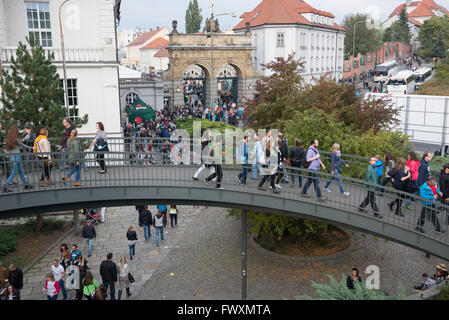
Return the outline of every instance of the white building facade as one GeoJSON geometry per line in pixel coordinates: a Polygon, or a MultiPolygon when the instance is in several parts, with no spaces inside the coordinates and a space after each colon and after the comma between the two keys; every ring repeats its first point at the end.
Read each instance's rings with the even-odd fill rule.
{"type": "Polygon", "coordinates": [[[247,32],[247,22],[253,38],[253,47],[257,48],[253,52],[253,61],[255,69],[265,76],[270,76],[270,72],[261,66],[280,57],[287,59],[290,54],[295,53],[295,59],[302,59],[305,63],[305,69],[303,75],[306,82],[310,82],[313,77],[318,78],[327,73],[338,79],[342,77],[343,70],[345,30],[334,22],[334,16],[330,13],[314,9],[302,1],[294,0],[278,0],[268,1],[264,0],[251,12],[244,13],[240,18],[244,19],[234,28],[234,32],[239,33],[247,32]],[[270,2],[279,2],[272,6],[270,2]]]}
{"type": "MultiPolygon", "coordinates": [[[[116,20],[119,14],[120,0],[96,0],[84,1],[74,0],[65,4],[61,11],[61,17],[63,25],[67,77],[68,81],[68,98],[71,117],[81,117],[87,114],[89,119],[88,123],[78,130],[80,135],[93,135],[96,131],[95,122],[103,122],[106,132],[112,135],[119,135],[121,130],[120,121],[119,77],[118,69],[116,35],[116,20]]],[[[62,56],[59,26],[59,18],[58,11],[63,0],[41,0],[37,1],[9,0],[0,0],[0,57],[3,69],[8,70],[11,62],[11,57],[15,56],[19,42],[26,43],[26,37],[32,33],[39,38],[40,43],[46,51],[54,53],[54,62],[61,79],[63,79],[62,56]]]]}

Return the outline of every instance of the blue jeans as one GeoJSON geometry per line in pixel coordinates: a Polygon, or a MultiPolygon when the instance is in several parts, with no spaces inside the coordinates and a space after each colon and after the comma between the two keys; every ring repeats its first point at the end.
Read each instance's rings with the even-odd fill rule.
{"type": "Polygon", "coordinates": [[[289,177],[287,173],[287,170],[285,166],[285,161],[284,164],[282,168],[283,176],[283,180],[287,183],[289,183],[289,177]]]}
{"type": "Polygon", "coordinates": [[[161,236],[161,240],[164,240],[163,233],[163,227],[158,227],[154,228],[156,229],[156,245],[159,245],[159,233],[161,236]]]}
{"type": "Polygon", "coordinates": [[[79,165],[75,165],[73,162],[71,171],[66,176],[70,178],[76,171],[76,181],[79,182],[81,177],[81,166],[79,165]]]}
{"type": "Polygon", "coordinates": [[[151,231],[150,227],[152,226],[148,225],[143,225],[143,228],[145,241],[148,241],[149,238],[151,238],[151,231]]]}
{"type": "Polygon", "coordinates": [[[256,163],[252,165],[252,178],[256,180],[258,180],[258,171],[261,167],[261,164],[260,163],[256,163]]]}
{"type": "Polygon", "coordinates": [[[64,171],[65,170],[65,166],[67,155],[67,150],[68,149],[64,148],[59,152],[61,152],[60,167],[60,171],[64,171]]]}
{"type": "Polygon", "coordinates": [[[58,297],[58,294],[56,294],[52,297],[51,298],[48,294],[47,296],[47,300],[52,301],[56,301],[58,297]]]}
{"type": "Polygon", "coordinates": [[[61,290],[61,291],[63,295],[63,300],[66,300],[67,298],[67,291],[66,291],[64,282],[65,282],[63,278],[59,281],[58,282],[60,286],[61,290]]]}
{"type": "Polygon", "coordinates": [[[298,177],[299,187],[302,187],[302,180],[301,171],[299,170],[300,166],[296,165],[292,165],[293,168],[298,168],[296,169],[292,169],[291,179],[293,185],[295,182],[295,176],[297,176],[298,177]]]}
{"type": "Polygon", "coordinates": [[[129,245],[128,244],[129,248],[130,257],[135,255],[135,245],[129,245]]]}
{"type": "Polygon", "coordinates": [[[342,180],[340,176],[340,174],[338,170],[336,170],[333,175],[327,182],[325,186],[326,190],[327,189],[333,180],[337,180],[340,191],[343,195],[344,191],[342,184],[342,180]]]}
{"type": "Polygon", "coordinates": [[[88,246],[88,255],[90,256],[92,255],[93,247],[93,239],[86,239],[88,246]]]}
{"type": "Polygon", "coordinates": [[[23,169],[20,162],[21,161],[21,157],[20,154],[14,155],[16,154],[11,154],[10,156],[10,160],[12,163],[13,164],[13,168],[11,174],[7,180],[6,185],[4,186],[9,186],[9,185],[17,174],[19,174],[24,184],[26,185],[27,183],[26,179],[24,175],[23,169]]]}
{"type": "Polygon", "coordinates": [[[111,300],[115,300],[115,285],[113,281],[103,281],[103,285],[104,285],[107,292],[108,288],[109,286],[111,300]]]}
{"type": "Polygon", "coordinates": [[[246,184],[246,182],[250,166],[247,164],[243,164],[243,170],[238,176],[240,180],[241,180],[243,184],[246,184]]]}
{"type": "Polygon", "coordinates": [[[314,188],[315,190],[318,198],[321,198],[321,191],[319,187],[318,173],[314,173],[310,172],[308,174],[309,177],[302,191],[303,196],[304,195],[308,193],[307,192],[308,189],[311,185],[313,182],[314,188]]]}

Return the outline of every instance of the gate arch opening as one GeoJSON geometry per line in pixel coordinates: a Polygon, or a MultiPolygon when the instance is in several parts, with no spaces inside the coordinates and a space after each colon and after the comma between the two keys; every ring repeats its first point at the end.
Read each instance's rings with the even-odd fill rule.
{"type": "Polygon", "coordinates": [[[187,67],[184,72],[183,79],[183,91],[184,103],[193,106],[204,106],[206,103],[207,80],[210,76],[206,68],[198,64],[192,64],[187,67]]]}

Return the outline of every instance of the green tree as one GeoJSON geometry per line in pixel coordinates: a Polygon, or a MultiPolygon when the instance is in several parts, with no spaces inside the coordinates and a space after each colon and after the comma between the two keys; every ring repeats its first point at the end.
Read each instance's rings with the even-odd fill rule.
{"type": "Polygon", "coordinates": [[[400,15],[399,20],[395,21],[390,27],[390,31],[388,31],[391,35],[391,41],[394,42],[400,42],[409,45],[411,44],[411,40],[412,34],[411,34],[406,9],[405,11],[405,7],[401,12],[400,15]]]}
{"type": "Polygon", "coordinates": [[[371,20],[370,15],[357,13],[358,14],[347,15],[344,19],[343,26],[346,31],[344,52],[346,57],[352,56],[353,52],[354,36],[354,27],[355,23],[357,23],[355,35],[355,56],[357,56],[359,52],[363,55],[369,52],[374,50],[381,45],[382,36],[381,32],[375,29],[368,29],[365,23],[361,21],[371,20]]]}
{"type": "Polygon", "coordinates": [[[386,29],[385,28],[383,35],[382,41],[385,42],[392,42],[393,36],[393,31],[391,27],[390,27],[386,29]]]}
{"type": "Polygon", "coordinates": [[[284,58],[276,58],[276,60],[263,65],[262,66],[274,73],[268,77],[264,77],[256,83],[256,98],[248,103],[247,108],[249,115],[249,126],[254,129],[265,128],[263,129],[276,128],[282,128],[283,122],[289,119],[291,112],[298,107],[300,91],[303,81],[301,74],[304,70],[304,61],[294,59],[294,54],[290,54],[286,61],[284,58]]]}
{"type": "MultiPolygon", "coordinates": [[[[46,55],[44,49],[39,45],[38,41],[32,36],[26,39],[31,49],[28,49],[26,44],[20,42],[16,54],[16,58],[11,58],[11,71],[4,70],[3,78],[0,81],[0,85],[3,89],[1,99],[3,107],[0,111],[2,124],[6,129],[13,125],[23,128],[25,124],[29,124],[38,131],[42,128],[47,128],[49,132],[49,136],[59,137],[63,131],[62,121],[66,116],[66,110],[64,106],[64,94],[56,67],[51,62],[55,59],[53,54],[46,55]]],[[[87,123],[87,115],[82,119],[74,124],[78,126],[87,123]]]]}
{"type": "Polygon", "coordinates": [[[420,29],[419,35],[419,39],[421,46],[418,51],[420,56],[424,58],[439,57],[443,52],[446,53],[449,48],[449,17],[434,17],[425,21],[420,29]]]}
{"type": "MultiPolygon", "coordinates": [[[[355,282],[354,285],[355,289],[353,291],[347,287],[346,276],[342,275],[341,281],[338,282],[333,276],[329,275],[329,283],[317,283],[312,280],[312,285],[316,290],[316,295],[318,300],[406,300],[406,295],[404,287],[401,285],[398,286],[398,290],[396,294],[388,294],[384,289],[368,289],[364,283],[355,282]]],[[[297,300],[312,300],[312,298],[308,296],[297,296],[297,300]]]]}
{"type": "Polygon", "coordinates": [[[188,10],[187,8],[185,17],[186,27],[186,34],[199,32],[203,18],[201,14],[202,9],[199,9],[198,0],[191,0],[189,3],[188,10]]]}

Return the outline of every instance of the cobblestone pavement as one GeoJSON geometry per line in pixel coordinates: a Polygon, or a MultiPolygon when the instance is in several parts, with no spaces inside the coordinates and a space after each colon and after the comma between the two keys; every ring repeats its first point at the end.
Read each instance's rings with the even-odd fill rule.
{"type": "MultiPolygon", "coordinates": [[[[262,253],[248,242],[248,299],[293,299],[299,295],[315,296],[311,281],[327,282],[327,273],[341,280],[341,274],[347,275],[354,266],[360,267],[362,279],[367,277],[364,272],[367,266],[376,264],[380,269],[380,285],[391,293],[397,292],[399,282],[403,284],[407,294],[413,294],[413,286],[422,279],[422,272],[432,273],[436,265],[443,262],[437,258],[426,258],[424,253],[396,243],[356,232],[352,232],[354,240],[353,247],[341,256],[322,262],[300,262],[293,259],[276,257],[262,253]]],[[[205,299],[222,300],[241,299],[241,222],[230,218],[226,218],[227,209],[209,208],[196,215],[195,220],[183,235],[176,248],[172,249],[159,267],[143,287],[136,299],[175,299],[179,300],[186,299],[201,300],[205,299]]]]}
{"type": "MultiPolygon", "coordinates": [[[[138,226],[138,214],[133,207],[107,208],[105,215],[105,223],[96,226],[97,237],[93,243],[93,255],[88,259],[88,265],[95,278],[101,283],[101,277],[99,273],[99,268],[101,261],[106,260],[107,253],[112,252],[114,261],[118,262],[121,255],[125,256],[136,282],[130,285],[132,297],[139,291],[141,287],[152,275],[183,233],[189,227],[199,210],[191,207],[179,206],[178,227],[171,229],[169,219],[164,237],[165,240],[160,242],[160,247],[156,247],[154,242],[155,236],[154,227],[151,231],[151,243],[144,243],[143,229],[138,226]],[[136,246],[136,254],[132,261],[129,260],[129,251],[126,236],[127,228],[132,224],[136,230],[139,239],[136,246]]],[[[33,266],[24,276],[24,287],[21,293],[21,298],[28,300],[43,300],[47,297],[42,293],[45,275],[51,271],[52,259],[59,257],[59,244],[33,266]]],[[[87,256],[87,245],[85,240],[72,234],[63,241],[69,246],[77,243],[83,255],[87,256]]],[[[153,214],[157,213],[156,206],[148,206],[153,214]]],[[[68,292],[69,299],[75,296],[74,290],[68,292]]],[[[126,299],[126,294],[122,294],[122,299],[126,299]]],[[[58,300],[62,300],[62,294],[60,294],[58,300]]],[[[117,283],[116,292],[119,288],[117,283]]]]}

